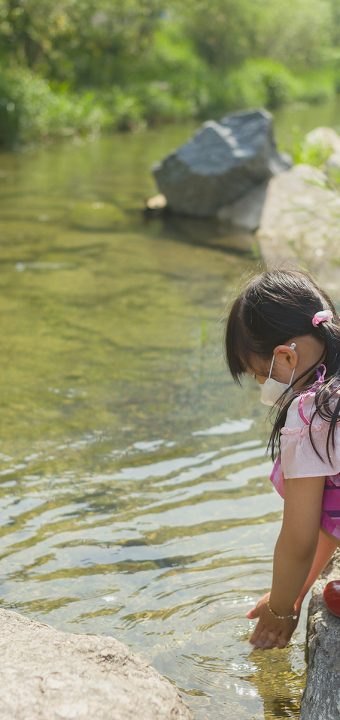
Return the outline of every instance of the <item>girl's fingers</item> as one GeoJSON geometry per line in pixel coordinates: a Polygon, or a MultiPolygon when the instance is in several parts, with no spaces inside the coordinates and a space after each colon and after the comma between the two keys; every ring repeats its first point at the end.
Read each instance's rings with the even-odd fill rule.
{"type": "Polygon", "coordinates": [[[290,640],[295,628],[294,628],[290,631],[286,632],[282,632],[278,640],[278,647],[282,649],[283,648],[287,646],[290,640]]]}
{"type": "Polygon", "coordinates": [[[258,635],[255,639],[253,643],[255,647],[259,648],[264,649],[266,648],[269,641],[268,632],[265,628],[258,635]]]}
{"type": "Polygon", "coordinates": [[[285,644],[279,644],[279,640],[276,636],[274,637],[266,635],[262,635],[255,641],[254,646],[256,648],[263,649],[263,650],[276,648],[277,647],[285,647],[285,644]]]}
{"type": "Polygon", "coordinates": [[[286,635],[288,634],[282,632],[268,631],[265,628],[255,639],[252,643],[256,648],[267,649],[271,649],[275,648],[282,649],[288,645],[291,635],[286,635]]]}
{"type": "Polygon", "coordinates": [[[263,609],[264,605],[268,602],[270,594],[271,593],[266,593],[257,603],[257,604],[246,613],[246,617],[249,619],[253,619],[259,617],[263,609]]]}
{"type": "Polygon", "coordinates": [[[277,634],[271,631],[267,633],[267,639],[264,646],[263,645],[264,649],[270,649],[276,647],[278,640],[277,634]]]}
{"type": "Polygon", "coordinates": [[[251,644],[255,644],[257,642],[261,635],[264,629],[263,621],[259,620],[255,629],[250,639],[251,644]]]}
{"type": "Polygon", "coordinates": [[[287,639],[280,629],[269,628],[263,621],[259,620],[255,629],[250,639],[250,643],[256,648],[267,649],[278,647],[285,647],[288,641],[287,639]]]}
{"type": "Polygon", "coordinates": [[[256,605],[255,607],[251,609],[246,613],[246,617],[249,619],[252,619],[258,617],[260,612],[258,607],[256,605]]]}
{"type": "MultiPolygon", "coordinates": [[[[250,642],[254,648],[265,649],[279,648],[281,649],[287,646],[297,623],[292,624],[292,623],[285,624],[284,628],[279,624],[273,624],[271,620],[266,617],[266,613],[262,614],[262,608],[260,607],[259,612],[260,618],[257,623],[255,629],[250,638],[250,642]]],[[[258,611],[258,608],[256,607],[250,612],[258,611]]]]}

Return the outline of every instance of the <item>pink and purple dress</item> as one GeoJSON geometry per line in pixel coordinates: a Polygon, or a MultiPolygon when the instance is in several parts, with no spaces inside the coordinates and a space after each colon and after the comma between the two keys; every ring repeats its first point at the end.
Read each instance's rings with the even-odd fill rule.
{"type": "Polygon", "coordinates": [[[320,459],[314,450],[309,437],[309,429],[310,419],[315,409],[314,399],[317,387],[324,379],[324,372],[316,382],[311,389],[294,399],[289,407],[285,424],[281,431],[281,452],[275,462],[270,478],[278,493],[284,498],[284,478],[315,477],[325,476],[325,482],[320,523],[321,528],[340,541],[340,422],[337,423],[335,434],[335,445],[333,449],[331,441],[329,447],[331,462],[328,458],[326,448],[329,423],[316,414],[312,424],[312,435],[315,446],[324,460],[320,459]]]}

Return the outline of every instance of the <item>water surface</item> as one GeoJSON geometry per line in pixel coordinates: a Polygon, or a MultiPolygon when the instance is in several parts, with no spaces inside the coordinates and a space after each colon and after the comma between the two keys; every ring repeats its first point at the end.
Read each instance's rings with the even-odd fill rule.
{"type": "MultiPolygon", "coordinates": [[[[70,142],[1,157],[0,188],[1,238],[1,334],[2,340],[1,405],[1,605],[68,631],[113,635],[140,652],[179,688],[198,720],[231,717],[258,719],[297,718],[303,679],[304,620],[288,650],[252,653],[248,640],[249,625],[244,613],[270,585],[273,546],[280,527],[281,503],[268,482],[270,463],[264,452],[268,430],[256,387],[249,382],[244,391],[234,386],[224,367],[222,344],[224,310],[243,279],[260,266],[250,238],[229,233],[211,223],[176,220],[145,221],[139,211],[145,199],[155,191],[148,167],[191,134],[191,126],[102,139],[90,143],[70,142]]],[[[283,143],[293,117],[277,118],[283,143]]]]}

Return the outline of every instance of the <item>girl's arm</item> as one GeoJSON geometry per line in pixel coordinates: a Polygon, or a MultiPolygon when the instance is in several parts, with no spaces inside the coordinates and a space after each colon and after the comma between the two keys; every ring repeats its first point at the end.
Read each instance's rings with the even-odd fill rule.
{"type": "MultiPolygon", "coordinates": [[[[295,603],[295,609],[297,613],[299,613],[303,602],[306,595],[315,581],[326,566],[339,544],[337,540],[320,529],[318,543],[310,571],[302,589],[295,603]]],[[[247,617],[250,619],[254,619],[260,616],[261,607],[269,601],[270,595],[269,591],[259,600],[255,607],[247,612],[247,617]]]]}
{"type": "MultiPolygon", "coordinates": [[[[318,542],[325,477],[306,477],[306,478],[285,479],[285,495],[283,521],[281,531],[277,541],[274,554],[272,587],[269,600],[270,608],[279,616],[293,615],[296,600],[301,594],[304,588],[311,569],[318,542]]],[[[259,611],[259,620],[250,641],[255,647],[267,648],[276,647],[284,647],[288,642],[298,622],[290,618],[284,620],[276,618],[265,603],[259,611]]]]}
{"type": "Polygon", "coordinates": [[[337,539],[327,534],[322,530],[320,530],[318,543],[316,551],[310,571],[302,589],[296,601],[295,606],[298,611],[299,611],[306,595],[315,581],[326,566],[338,546],[338,542],[337,539]]]}

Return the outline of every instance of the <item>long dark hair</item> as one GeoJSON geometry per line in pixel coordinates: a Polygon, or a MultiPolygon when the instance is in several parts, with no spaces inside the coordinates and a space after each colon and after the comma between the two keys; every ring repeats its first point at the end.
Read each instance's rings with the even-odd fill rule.
{"type": "Polygon", "coordinates": [[[275,347],[293,338],[310,334],[324,343],[324,349],[319,360],[296,378],[292,384],[292,391],[286,391],[276,405],[277,412],[268,445],[274,458],[280,447],[280,431],[285,423],[288,409],[291,402],[302,391],[294,389],[295,384],[304,377],[304,389],[310,388],[315,382],[315,371],[322,361],[326,367],[325,381],[319,385],[315,395],[315,409],[310,420],[309,434],[312,445],[318,456],[322,459],[313,442],[312,431],[313,420],[317,414],[329,423],[329,428],[326,446],[327,455],[330,462],[330,444],[335,445],[335,432],[337,423],[340,419],[340,396],[335,404],[337,390],[340,386],[340,321],[333,303],[327,294],[322,290],[308,273],[295,270],[282,270],[278,269],[264,272],[252,278],[234,302],[228,317],[225,338],[226,359],[233,379],[240,384],[242,375],[252,369],[251,360],[254,356],[261,356],[265,359],[271,359],[275,347]],[[312,319],[317,311],[331,309],[334,320],[313,326],[312,319]]]}

